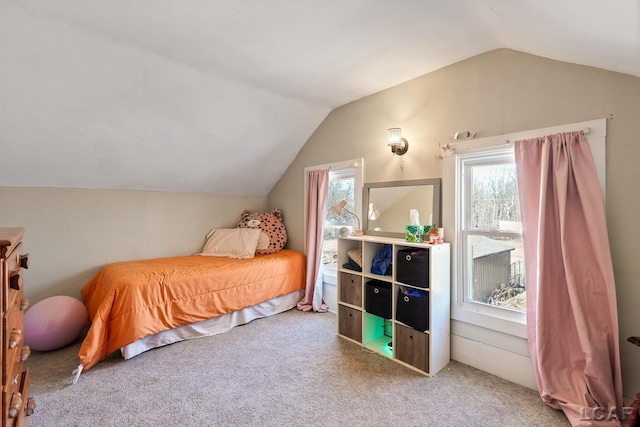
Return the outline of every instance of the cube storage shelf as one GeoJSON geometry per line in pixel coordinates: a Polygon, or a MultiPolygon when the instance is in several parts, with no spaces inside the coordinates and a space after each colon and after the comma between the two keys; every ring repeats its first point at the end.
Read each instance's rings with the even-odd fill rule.
{"type": "Polygon", "coordinates": [[[434,375],[450,362],[450,245],[446,243],[434,245],[407,242],[403,239],[364,235],[366,236],[340,237],[338,241],[338,266],[349,265],[348,251],[360,249],[362,253],[362,272],[339,266],[338,283],[338,336],[395,361],[428,376],[434,375]],[[390,245],[392,253],[390,275],[371,274],[374,258],[385,245],[390,245]]]}

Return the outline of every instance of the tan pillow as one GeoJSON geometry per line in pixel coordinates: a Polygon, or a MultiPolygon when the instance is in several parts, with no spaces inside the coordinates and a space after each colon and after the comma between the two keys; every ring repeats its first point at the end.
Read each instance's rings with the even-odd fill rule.
{"type": "Polygon", "coordinates": [[[347,253],[348,257],[353,261],[361,268],[362,268],[362,250],[360,249],[352,249],[354,250],[349,250],[347,253]]]}
{"type": "Polygon", "coordinates": [[[233,258],[253,258],[257,247],[261,232],[261,229],[237,228],[231,229],[215,229],[210,233],[202,251],[199,255],[224,257],[233,258]]]}
{"type": "Polygon", "coordinates": [[[260,251],[268,249],[270,244],[270,240],[269,236],[265,233],[261,231],[260,235],[256,249],[260,251]]]}

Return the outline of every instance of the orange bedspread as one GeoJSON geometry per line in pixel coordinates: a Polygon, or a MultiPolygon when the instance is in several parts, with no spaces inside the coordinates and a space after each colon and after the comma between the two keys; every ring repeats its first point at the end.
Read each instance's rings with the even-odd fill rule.
{"type": "Polygon", "coordinates": [[[83,287],[81,292],[91,320],[91,326],[80,348],[79,355],[83,370],[87,370],[116,350],[141,338],[158,332],[229,313],[304,288],[305,276],[305,255],[291,250],[282,250],[274,254],[257,255],[252,259],[235,259],[206,256],[190,256],[122,262],[107,265],[83,287]]]}

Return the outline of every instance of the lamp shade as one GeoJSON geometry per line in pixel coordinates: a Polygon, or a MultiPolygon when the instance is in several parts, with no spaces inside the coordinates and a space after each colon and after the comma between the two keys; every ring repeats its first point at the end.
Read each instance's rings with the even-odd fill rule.
{"type": "Polygon", "coordinates": [[[401,128],[387,128],[387,146],[390,147],[393,154],[401,155],[405,154],[408,150],[409,145],[407,140],[401,136],[401,128]]]}
{"type": "Polygon", "coordinates": [[[390,146],[398,146],[402,144],[401,128],[390,128],[388,129],[387,130],[387,145],[390,146]]]}
{"type": "Polygon", "coordinates": [[[347,203],[346,200],[342,200],[342,201],[338,203],[338,204],[331,207],[330,208],[330,209],[335,215],[340,216],[341,216],[344,209],[347,203]]]}
{"type": "Polygon", "coordinates": [[[368,214],[368,218],[371,220],[376,220],[380,217],[380,213],[376,208],[374,203],[370,203],[369,206],[368,214]]]}
{"type": "Polygon", "coordinates": [[[356,218],[357,222],[357,228],[349,234],[353,236],[358,236],[364,234],[360,228],[360,220],[358,216],[353,212],[349,211],[346,207],[347,203],[346,200],[342,200],[336,205],[329,208],[335,215],[340,216],[342,215],[343,211],[348,213],[356,218]]]}

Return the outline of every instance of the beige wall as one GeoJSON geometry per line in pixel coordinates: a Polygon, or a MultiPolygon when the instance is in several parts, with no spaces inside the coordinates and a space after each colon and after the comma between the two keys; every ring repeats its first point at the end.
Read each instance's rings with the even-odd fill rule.
{"type": "Polygon", "coordinates": [[[269,195],[269,207],[281,208],[286,215],[291,248],[303,250],[303,171],[305,167],[363,157],[365,182],[440,177],[442,172],[438,144],[447,142],[449,133],[467,130],[476,131],[478,138],[607,117],[607,218],[617,286],[624,388],[626,395],[631,396],[640,390],[640,348],[625,341],[628,336],[640,334],[640,271],[639,254],[640,228],[635,225],[640,215],[640,173],[637,165],[640,155],[640,78],[613,72],[556,61],[506,49],[500,49],[477,56],[333,110],[311,137],[269,195]],[[403,135],[410,141],[410,150],[403,156],[393,156],[385,144],[386,128],[396,126],[402,127],[403,135]]]}
{"type": "Polygon", "coordinates": [[[207,233],[214,227],[235,227],[244,209],[260,211],[266,209],[267,197],[251,197],[159,192],[0,187],[0,227],[25,226],[24,249],[30,254],[30,268],[25,271],[25,294],[32,304],[51,295],[68,295],[80,297],[80,288],[107,262],[193,254],[201,250],[207,233]]]}

